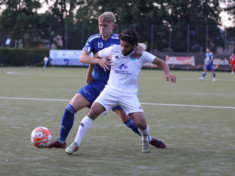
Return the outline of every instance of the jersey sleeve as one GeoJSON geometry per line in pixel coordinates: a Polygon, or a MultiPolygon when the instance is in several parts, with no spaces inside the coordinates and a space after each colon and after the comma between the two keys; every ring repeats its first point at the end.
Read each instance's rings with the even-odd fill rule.
{"type": "Polygon", "coordinates": [[[92,35],[87,41],[83,49],[83,51],[86,51],[90,53],[92,52],[94,47],[92,41],[94,40],[91,40],[92,35]]]}
{"type": "Polygon", "coordinates": [[[155,56],[152,54],[148,52],[144,51],[142,56],[140,57],[143,58],[143,63],[153,63],[153,62],[156,57],[157,56],[155,56]]]}
{"type": "Polygon", "coordinates": [[[112,47],[112,46],[109,47],[99,51],[98,54],[99,57],[102,58],[106,57],[107,56],[111,55],[112,47]]]}

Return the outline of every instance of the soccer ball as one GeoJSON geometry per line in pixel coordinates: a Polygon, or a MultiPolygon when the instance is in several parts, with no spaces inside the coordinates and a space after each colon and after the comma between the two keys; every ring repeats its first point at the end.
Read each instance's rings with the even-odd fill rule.
{"type": "Polygon", "coordinates": [[[38,127],[34,129],[31,134],[31,141],[34,145],[35,146],[38,148],[45,148],[49,146],[52,142],[52,134],[50,130],[48,128],[44,127],[38,127]]]}

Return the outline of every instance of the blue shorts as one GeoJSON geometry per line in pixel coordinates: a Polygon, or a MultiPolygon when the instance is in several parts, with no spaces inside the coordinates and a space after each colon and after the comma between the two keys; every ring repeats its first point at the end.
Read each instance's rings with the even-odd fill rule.
{"type": "MultiPolygon", "coordinates": [[[[76,93],[79,93],[85,97],[90,103],[91,104],[87,107],[90,108],[93,103],[100,94],[102,92],[100,91],[95,88],[94,87],[92,84],[88,84],[85,86],[76,93]]],[[[120,106],[117,106],[111,109],[114,111],[114,110],[123,109],[120,106]]]]}
{"type": "Polygon", "coordinates": [[[210,71],[215,70],[214,65],[205,65],[205,70],[206,70],[210,71]]]}

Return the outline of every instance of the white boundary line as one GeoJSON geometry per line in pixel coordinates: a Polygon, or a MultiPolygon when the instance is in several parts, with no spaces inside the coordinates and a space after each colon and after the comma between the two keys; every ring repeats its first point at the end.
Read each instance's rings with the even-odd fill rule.
{"type": "MultiPolygon", "coordinates": [[[[30,73],[30,74],[26,72],[27,73],[23,72],[5,72],[9,75],[21,75],[38,76],[45,76],[49,77],[47,76],[54,77],[84,77],[85,79],[85,75],[68,75],[52,74],[47,74],[39,72],[34,73],[30,73]]],[[[164,77],[147,77],[139,76],[139,79],[150,80],[164,80],[164,77]]],[[[177,81],[182,81],[180,80],[189,81],[201,81],[197,79],[200,75],[198,77],[192,78],[177,78],[177,81]]],[[[235,82],[235,79],[218,79],[217,77],[217,82],[235,82]]],[[[211,81],[211,78],[207,78],[202,82],[207,81],[211,81]]]]}
{"type": "MultiPolygon", "coordinates": [[[[193,105],[177,104],[172,104],[156,103],[148,103],[142,102],[144,103],[140,103],[144,105],[157,106],[166,106],[183,107],[188,107],[201,108],[205,108],[222,109],[235,109],[235,107],[218,106],[213,106],[197,105],[193,105]]],[[[68,99],[54,99],[38,98],[32,98],[16,97],[0,97],[0,100],[26,100],[43,101],[54,101],[67,102],[71,101],[68,99]]]]}

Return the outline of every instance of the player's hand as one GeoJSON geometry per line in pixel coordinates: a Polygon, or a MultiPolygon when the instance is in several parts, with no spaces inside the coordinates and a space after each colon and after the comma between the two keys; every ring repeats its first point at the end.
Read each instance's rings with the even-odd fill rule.
{"type": "Polygon", "coordinates": [[[92,74],[88,73],[87,72],[86,78],[87,84],[91,84],[93,82],[93,78],[92,74]]]}
{"type": "Polygon", "coordinates": [[[166,81],[170,81],[175,83],[176,81],[176,76],[172,75],[174,74],[169,73],[167,74],[166,75],[166,81]]]}
{"type": "Polygon", "coordinates": [[[135,52],[129,56],[132,58],[140,58],[138,57],[142,56],[143,52],[146,48],[146,45],[142,44],[138,44],[136,47],[135,52]]]}
{"type": "Polygon", "coordinates": [[[103,71],[109,70],[109,66],[111,66],[113,62],[112,60],[111,62],[110,56],[107,56],[99,60],[99,65],[105,70],[103,71]]]}

